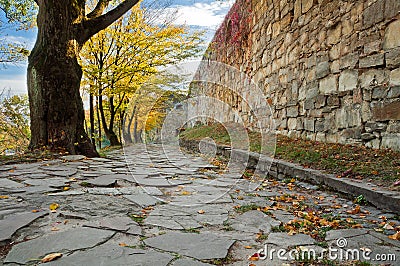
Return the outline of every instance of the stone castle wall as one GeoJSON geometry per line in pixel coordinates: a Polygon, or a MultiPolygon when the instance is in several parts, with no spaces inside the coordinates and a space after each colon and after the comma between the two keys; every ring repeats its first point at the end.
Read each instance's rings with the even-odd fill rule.
{"type": "MultiPolygon", "coordinates": [[[[218,118],[228,122],[235,119],[234,112],[238,112],[249,127],[253,121],[251,115],[253,110],[261,100],[270,104],[278,133],[291,136],[327,142],[353,143],[375,148],[392,148],[400,151],[400,0],[238,0],[219,29],[197,73],[197,77],[219,74],[221,83],[237,77],[232,77],[229,71],[215,71],[206,65],[215,60],[234,67],[247,74],[263,92],[265,99],[252,99],[243,85],[243,92],[235,93],[219,85],[211,84],[192,87],[192,95],[204,93],[211,97],[217,98],[229,104],[234,111],[217,112],[218,118]]],[[[192,113],[203,109],[212,110],[211,106],[196,106],[193,104],[188,106],[192,113]]]]}

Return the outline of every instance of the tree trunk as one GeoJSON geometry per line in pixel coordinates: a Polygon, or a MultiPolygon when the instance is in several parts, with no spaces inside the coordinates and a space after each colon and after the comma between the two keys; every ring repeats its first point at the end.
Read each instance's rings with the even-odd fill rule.
{"type": "MultiPolygon", "coordinates": [[[[113,130],[111,122],[109,127],[106,121],[103,105],[103,103],[102,97],[100,94],[99,99],[99,107],[101,118],[102,123],[104,132],[109,141],[111,146],[120,146],[121,144],[119,141],[117,136],[113,130]]],[[[110,120],[113,121],[113,119],[110,120]]]]}
{"type": "Polygon", "coordinates": [[[94,107],[93,103],[94,99],[93,95],[90,91],[89,100],[90,108],[89,112],[90,120],[90,135],[92,143],[94,146],[96,145],[95,140],[95,130],[94,107]]]}
{"type": "Polygon", "coordinates": [[[39,12],[37,20],[38,28],[38,35],[36,43],[29,57],[28,72],[28,91],[30,103],[31,133],[30,149],[36,149],[45,147],[55,150],[64,150],[72,154],[81,154],[91,157],[99,156],[84,129],[84,113],[83,104],[80,94],[80,82],[82,75],[82,71],[77,59],[80,48],[75,37],[76,33],[73,22],[84,16],[84,1],[62,0],[64,1],[39,1],[39,12]]]}

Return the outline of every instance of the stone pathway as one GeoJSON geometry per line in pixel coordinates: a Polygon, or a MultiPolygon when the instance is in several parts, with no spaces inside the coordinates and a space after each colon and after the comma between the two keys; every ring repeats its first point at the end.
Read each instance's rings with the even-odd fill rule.
{"type": "Polygon", "coordinates": [[[81,156],[66,156],[61,159],[28,164],[7,165],[0,168],[0,265],[30,265],[41,264],[42,257],[54,253],[62,253],[62,257],[46,264],[51,265],[259,265],[288,265],[310,258],[304,255],[306,250],[314,252],[326,261],[336,255],[342,262],[352,260],[348,255],[360,255],[360,259],[375,264],[398,265],[392,256],[400,259],[400,241],[389,239],[400,224],[397,215],[368,206],[359,207],[354,203],[330,192],[319,191],[318,187],[291,180],[278,181],[270,179],[237,175],[234,170],[224,171],[200,157],[159,146],[142,146],[136,145],[111,153],[109,158],[87,159],[81,156]],[[386,257],[384,261],[377,261],[377,256],[386,257]],[[289,255],[301,254],[293,260],[289,255]]]}

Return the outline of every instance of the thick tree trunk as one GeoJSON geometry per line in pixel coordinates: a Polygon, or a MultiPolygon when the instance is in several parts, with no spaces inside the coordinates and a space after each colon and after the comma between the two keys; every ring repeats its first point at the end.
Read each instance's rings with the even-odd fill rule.
{"type": "Polygon", "coordinates": [[[29,56],[28,73],[28,92],[30,101],[31,133],[30,149],[34,149],[46,147],[55,150],[64,150],[72,154],[81,154],[91,157],[99,156],[84,129],[84,111],[79,89],[82,71],[77,59],[80,48],[75,38],[76,30],[73,26],[73,22],[84,17],[84,1],[62,0],[64,1],[39,1],[38,28],[38,37],[34,48],[29,56]]]}

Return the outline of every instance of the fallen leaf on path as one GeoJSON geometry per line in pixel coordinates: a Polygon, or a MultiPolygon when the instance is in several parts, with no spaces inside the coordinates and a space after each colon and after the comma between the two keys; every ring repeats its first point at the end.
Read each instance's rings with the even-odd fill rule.
{"type": "Polygon", "coordinates": [[[10,196],[4,195],[0,195],[0,199],[8,199],[9,197],[10,196]]]}
{"type": "Polygon", "coordinates": [[[184,191],[180,194],[185,195],[190,195],[192,194],[188,191],[184,191]]]}
{"type": "Polygon", "coordinates": [[[52,227],[51,230],[52,231],[59,231],[60,229],[56,227],[52,227]]]}
{"type": "Polygon", "coordinates": [[[400,232],[398,232],[393,235],[389,236],[390,239],[396,240],[400,240],[400,232]]]}
{"type": "Polygon", "coordinates": [[[359,205],[358,205],[352,210],[345,211],[349,214],[359,214],[361,211],[361,209],[359,205]]]}
{"type": "Polygon", "coordinates": [[[119,246],[124,247],[125,247],[129,246],[125,243],[121,242],[120,244],[119,242],[119,246]]]}
{"type": "Polygon", "coordinates": [[[205,212],[205,211],[201,209],[201,210],[198,211],[199,214],[204,214],[205,212]]]}
{"type": "Polygon", "coordinates": [[[247,245],[249,246],[244,246],[245,249],[252,249],[252,246],[251,246],[247,245]]]}
{"type": "Polygon", "coordinates": [[[59,208],[59,204],[56,203],[52,203],[49,207],[50,211],[54,212],[57,211],[55,210],[59,208]]]}
{"type": "Polygon", "coordinates": [[[64,255],[61,253],[54,253],[46,255],[44,258],[42,258],[41,262],[44,263],[52,261],[62,257],[64,255]]]}

